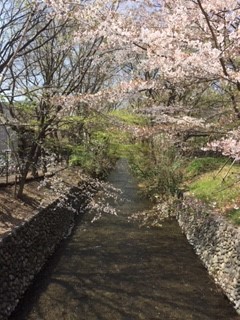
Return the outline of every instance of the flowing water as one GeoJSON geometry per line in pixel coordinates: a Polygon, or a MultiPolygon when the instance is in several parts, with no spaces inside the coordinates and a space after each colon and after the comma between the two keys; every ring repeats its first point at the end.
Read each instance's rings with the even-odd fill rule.
{"type": "Polygon", "coordinates": [[[128,222],[127,216],[132,213],[139,210],[150,208],[150,204],[137,193],[137,186],[129,172],[125,161],[120,161],[108,180],[123,190],[124,194],[130,201],[121,205],[119,216],[107,215],[92,224],[87,213],[83,218],[72,235],[57,251],[40,274],[10,319],[35,320],[152,320],[160,319],[165,320],[179,319],[184,320],[224,320],[239,319],[229,302],[215,285],[187,242],[180,229],[175,221],[169,221],[163,224],[162,228],[139,228],[137,222],[128,222]]]}

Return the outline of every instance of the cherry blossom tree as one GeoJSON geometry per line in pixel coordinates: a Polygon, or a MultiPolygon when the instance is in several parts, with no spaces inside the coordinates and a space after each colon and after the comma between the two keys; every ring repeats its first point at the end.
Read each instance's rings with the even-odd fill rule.
{"type": "MultiPolygon", "coordinates": [[[[62,22],[67,21],[72,26],[70,38],[64,37],[65,41],[54,41],[47,43],[52,37],[51,32],[45,33],[40,42],[46,39],[46,51],[38,51],[36,57],[30,53],[29,42],[22,46],[24,39],[31,39],[32,49],[38,48],[37,40],[41,27],[36,28],[35,36],[31,37],[33,26],[28,31],[28,19],[22,25],[22,32],[12,55],[6,66],[11,79],[11,97],[16,97],[17,90],[22,89],[20,94],[37,98],[39,114],[44,115],[43,129],[47,126],[46,130],[53,131],[67,115],[77,115],[80,109],[103,112],[106,104],[124,99],[128,101],[141,98],[144,104],[152,105],[161,101],[161,95],[168,91],[168,96],[164,101],[166,112],[171,108],[181,112],[174,118],[160,114],[163,119],[169,119],[175,123],[173,130],[178,130],[177,123],[185,123],[180,118],[191,115],[185,105],[186,101],[191,105],[192,91],[197,92],[194,99],[198,99],[200,93],[207,89],[222,95],[228,96],[228,103],[231,103],[235,116],[240,117],[238,102],[240,92],[239,55],[239,19],[240,3],[236,0],[187,0],[96,0],[90,1],[40,0],[27,2],[28,6],[39,12],[46,7],[47,14],[42,22],[44,30],[54,21],[62,22]],[[24,64],[24,72],[17,69],[24,64]],[[10,75],[21,75],[17,78],[10,75]],[[22,61],[17,65],[16,61],[22,61]]],[[[40,140],[44,140],[47,133],[40,130],[40,140]]],[[[35,154],[38,147],[37,143],[31,154],[35,154]]]]}
{"type": "MultiPolygon", "coordinates": [[[[20,172],[20,184],[17,196],[22,196],[27,175],[30,169],[35,167],[41,155],[47,147],[54,141],[55,146],[60,146],[59,140],[61,133],[66,134],[66,129],[61,129],[67,126],[78,130],[79,142],[85,119],[92,112],[97,112],[104,109],[105,104],[96,103],[103,99],[98,93],[101,87],[107,87],[112,80],[116,65],[109,57],[108,50],[102,46],[103,36],[93,35],[79,38],[78,33],[81,28],[88,19],[92,23],[91,18],[88,14],[89,8],[85,7],[85,2],[68,4],[66,8],[60,6],[62,1],[55,3],[40,1],[13,1],[4,1],[0,6],[2,20],[0,27],[1,34],[0,59],[1,85],[1,97],[9,112],[0,116],[2,124],[12,129],[18,136],[20,150],[14,150],[20,172]],[[78,9],[83,8],[86,14],[83,23],[79,22],[78,9]],[[91,108],[91,101],[90,97],[95,97],[94,109],[91,108]]],[[[68,140],[72,134],[68,133],[68,140]]],[[[66,4],[63,0],[62,5],[66,4]]]]}
{"type": "Polygon", "coordinates": [[[213,151],[217,153],[220,153],[225,156],[228,157],[232,158],[234,162],[239,161],[240,159],[240,128],[236,129],[228,132],[226,136],[220,139],[209,142],[203,149],[205,151],[209,151],[209,150],[213,151]]]}
{"type": "MultiPolygon", "coordinates": [[[[87,2],[55,1],[45,1],[61,16],[65,14],[79,21],[75,41],[87,41],[94,36],[103,37],[102,48],[113,55],[117,64],[122,67],[130,69],[130,76],[125,78],[125,91],[140,92],[144,90],[170,90],[172,94],[172,99],[193,85],[207,83],[209,87],[217,87],[229,97],[236,115],[239,116],[238,106],[239,76],[239,4],[237,0],[225,1],[181,0],[173,1],[169,0],[115,1],[97,1],[87,2]]],[[[113,89],[117,99],[117,93],[120,89],[122,95],[123,84],[119,84],[113,89]]],[[[100,92],[103,95],[108,92],[100,92]]]]}
{"type": "MultiPolygon", "coordinates": [[[[224,102],[218,104],[214,111],[216,117],[227,106],[231,105],[235,117],[240,118],[239,105],[240,88],[239,25],[240,3],[236,0],[224,1],[200,0],[158,0],[120,1],[95,1],[78,3],[73,13],[71,1],[46,1],[59,15],[66,14],[75,19],[81,15],[81,21],[76,32],[75,40],[83,39],[87,40],[93,36],[103,37],[102,48],[107,52],[111,52],[116,62],[124,71],[128,69],[128,76],[124,75],[124,81],[118,81],[112,87],[97,93],[95,96],[79,97],[85,99],[89,103],[93,101],[100,103],[103,99],[117,99],[124,95],[135,97],[151,90],[162,93],[168,91],[170,95],[166,102],[167,107],[171,106],[178,110],[181,103],[184,108],[186,101],[191,105],[196,105],[199,98],[204,92],[214,92],[219,96],[224,96],[224,102]],[[186,94],[191,98],[186,100],[186,94]]],[[[232,121],[232,117],[228,115],[229,120],[225,117],[225,121],[232,121]]],[[[209,111],[206,111],[205,119],[209,117],[209,111]]],[[[189,115],[189,108],[185,108],[188,115],[189,115]]]]}
{"type": "Polygon", "coordinates": [[[25,161],[23,169],[21,173],[21,181],[18,195],[21,195],[29,169],[36,166],[38,160],[45,148],[49,150],[53,149],[59,153],[61,152],[60,146],[64,143],[58,139],[68,141],[68,144],[72,143],[71,138],[71,132],[76,131],[73,127],[78,127],[78,143],[83,143],[80,138],[85,125],[84,119],[97,109],[91,110],[81,99],[73,105],[68,102],[76,96],[86,94],[93,94],[97,92],[101,86],[111,78],[111,64],[105,57],[99,58],[99,54],[98,50],[102,40],[98,38],[83,44],[72,44],[71,32],[73,31],[72,25],[65,24],[60,33],[58,33],[58,28],[52,21],[50,33],[55,33],[55,35],[43,34],[52,39],[47,44],[34,51],[34,54],[30,54],[24,57],[23,62],[25,66],[25,70],[22,75],[22,78],[17,81],[18,87],[28,99],[28,103],[30,111],[30,115],[28,122],[33,132],[30,145],[26,153],[25,161]],[[70,132],[66,133],[66,126],[72,128],[70,132]],[[65,103],[61,100],[61,96],[65,97],[65,103]],[[35,120],[31,126],[33,117],[35,120]],[[68,41],[68,45],[64,44],[68,41]]]}

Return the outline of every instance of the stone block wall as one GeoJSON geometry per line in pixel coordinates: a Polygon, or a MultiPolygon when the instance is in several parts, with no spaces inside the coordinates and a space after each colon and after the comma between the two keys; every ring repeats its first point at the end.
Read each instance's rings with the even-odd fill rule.
{"type": "Polygon", "coordinates": [[[184,200],[184,203],[178,213],[178,220],[179,224],[186,236],[188,240],[193,246],[196,252],[200,257],[208,271],[215,281],[223,290],[226,295],[233,304],[237,312],[240,314],[240,228],[233,226],[224,218],[209,211],[209,209],[201,206],[197,200],[189,198],[184,200]]]}
{"type": "Polygon", "coordinates": [[[64,206],[60,206],[58,201],[56,201],[46,208],[39,212],[28,221],[12,231],[12,233],[0,239],[0,320],[6,320],[16,306],[19,300],[31,283],[35,275],[38,273],[61,240],[69,233],[69,229],[73,227],[75,219],[86,200],[80,192],[80,188],[73,188],[64,203],[64,206]],[[75,210],[70,209],[72,206],[75,210]]]}

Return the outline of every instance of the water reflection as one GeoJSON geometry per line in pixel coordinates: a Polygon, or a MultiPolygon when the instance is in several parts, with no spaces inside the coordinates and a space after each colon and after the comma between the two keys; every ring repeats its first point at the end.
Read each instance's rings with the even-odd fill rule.
{"type": "Polygon", "coordinates": [[[89,216],[85,215],[72,237],[64,244],[50,260],[48,265],[38,277],[35,283],[11,319],[38,320],[55,320],[59,319],[70,320],[80,319],[85,320],[154,320],[158,319],[165,320],[179,319],[184,320],[224,320],[239,319],[232,307],[213,283],[209,277],[174,221],[166,222],[161,229],[155,229],[139,228],[137,223],[127,223],[127,215],[131,212],[148,207],[149,203],[138,195],[136,186],[127,170],[125,162],[121,162],[109,178],[114,185],[123,189],[125,196],[132,201],[121,205],[121,213],[117,216],[107,216],[92,224],[89,216]]]}

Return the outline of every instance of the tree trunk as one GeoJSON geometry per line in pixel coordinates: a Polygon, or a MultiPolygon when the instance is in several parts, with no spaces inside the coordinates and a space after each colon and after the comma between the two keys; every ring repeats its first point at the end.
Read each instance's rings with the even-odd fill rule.
{"type": "Polygon", "coordinates": [[[236,98],[234,94],[232,92],[231,97],[231,99],[234,111],[235,112],[238,119],[240,119],[240,112],[238,108],[236,98]]]}
{"type": "Polygon", "coordinates": [[[27,176],[30,170],[30,168],[32,164],[32,160],[38,147],[38,146],[36,142],[34,142],[29,153],[27,160],[23,169],[21,169],[21,172],[19,184],[19,188],[17,194],[17,196],[18,198],[22,198],[25,184],[26,184],[27,176]]]}
{"type": "Polygon", "coordinates": [[[44,176],[47,172],[47,168],[46,155],[46,154],[44,149],[43,147],[41,151],[42,161],[42,169],[44,176]]]}
{"type": "Polygon", "coordinates": [[[31,163],[27,162],[24,169],[21,173],[19,181],[19,188],[17,194],[17,198],[22,198],[25,184],[27,179],[28,171],[29,173],[31,163]]]}

